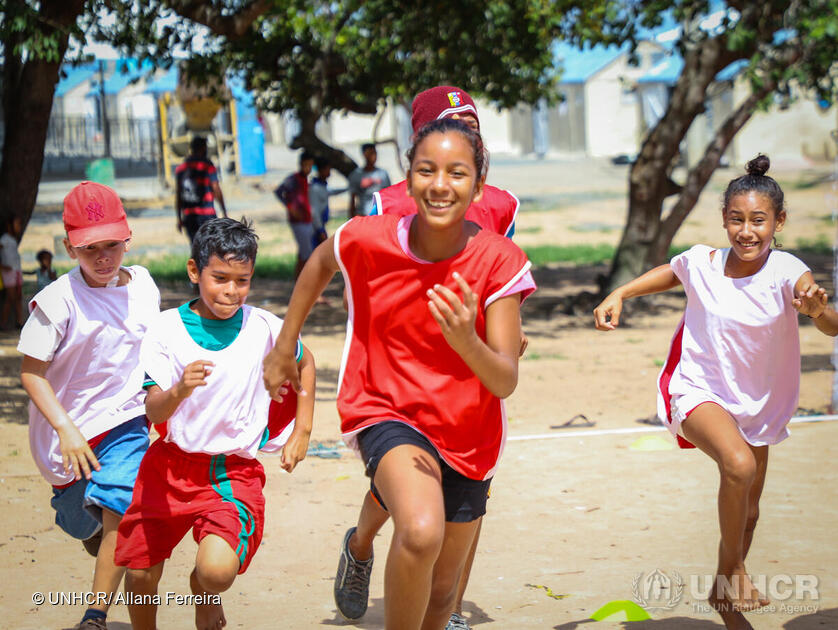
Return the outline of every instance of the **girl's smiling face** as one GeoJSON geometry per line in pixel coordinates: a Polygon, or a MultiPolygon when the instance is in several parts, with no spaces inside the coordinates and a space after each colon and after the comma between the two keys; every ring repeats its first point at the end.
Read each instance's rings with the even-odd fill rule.
{"type": "Polygon", "coordinates": [[[445,228],[461,222],[470,204],[481,198],[484,179],[477,170],[473,146],[461,132],[448,130],[443,132],[433,132],[426,136],[416,148],[408,176],[408,190],[416,203],[419,215],[430,227],[445,228]]]}
{"type": "Polygon", "coordinates": [[[739,194],[731,198],[729,203],[723,214],[723,223],[734,255],[745,265],[754,267],[753,273],[760,268],[769,254],[774,234],[782,230],[786,217],[784,210],[776,212],[769,198],[758,192],[753,191],[739,194]]]}

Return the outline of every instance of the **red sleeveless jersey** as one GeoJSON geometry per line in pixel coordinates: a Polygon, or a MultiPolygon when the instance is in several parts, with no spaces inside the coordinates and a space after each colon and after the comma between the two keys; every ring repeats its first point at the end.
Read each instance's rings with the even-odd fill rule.
{"type": "MultiPolygon", "coordinates": [[[[519,201],[511,192],[489,185],[484,185],[482,198],[477,202],[471,203],[464,218],[480,225],[484,229],[494,232],[503,236],[511,236],[510,231],[515,221],[519,207],[519,201]]],[[[417,213],[415,202],[407,193],[407,184],[404,180],[399,183],[388,187],[374,194],[378,214],[385,215],[390,214],[399,217],[417,213]]]]}
{"type": "Polygon", "coordinates": [[[506,438],[506,417],[502,401],[490,393],[458,354],[448,344],[428,308],[426,291],[437,283],[445,285],[461,297],[461,293],[451,274],[457,270],[478,296],[479,309],[474,327],[481,339],[486,340],[485,313],[487,306],[501,297],[526,274],[531,266],[524,253],[510,240],[487,230],[480,230],[456,256],[436,263],[418,261],[405,253],[397,237],[399,218],[392,216],[355,217],[335,233],[335,254],[346,282],[348,305],[347,339],[340,370],[337,402],[344,439],[351,445],[357,432],[381,421],[394,420],[408,424],[426,436],[452,468],[472,479],[492,478],[506,438]]]}

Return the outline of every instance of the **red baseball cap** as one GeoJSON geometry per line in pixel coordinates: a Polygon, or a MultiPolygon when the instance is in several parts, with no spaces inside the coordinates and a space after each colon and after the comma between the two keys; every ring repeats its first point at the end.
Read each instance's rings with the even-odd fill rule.
{"type": "Polygon", "coordinates": [[[131,235],[123,205],[117,193],[107,186],[93,182],[84,181],[73,188],[64,199],[63,220],[68,239],[72,247],[80,247],[91,243],[109,240],[127,240],[131,235]]]}
{"type": "Polygon", "coordinates": [[[412,117],[411,121],[414,134],[424,125],[433,120],[450,117],[456,114],[463,115],[472,115],[480,126],[476,107],[472,98],[466,91],[454,86],[438,86],[418,93],[412,102],[412,117]]]}

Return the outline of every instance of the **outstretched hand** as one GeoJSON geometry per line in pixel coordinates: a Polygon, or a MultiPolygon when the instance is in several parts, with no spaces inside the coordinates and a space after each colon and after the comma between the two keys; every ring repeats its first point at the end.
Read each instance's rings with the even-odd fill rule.
{"type": "Polygon", "coordinates": [[[612,293],[601,302],[594,310],[595,325],[597,330],[606,331],[615,330],[618,325],[623,305],[623,301],[621,297],[612,293]]]}
{"type": "Polygon", "coordinates": [[[793,306],[802,314],[815,318],[819,317],[825,310],[828,304],[828,296],[824,288],[819,286],[817,283],[812,282],[806,284],[798,291],[796,296],[792,301],[793,306]]]}
{"type": "Polygon", "coordinates": [[[288,393],[288,384],[295,392],[305,393],[302,388],[299,366],[293,353],[281,351],[274,347],[265,357],[263,361],[263,382],[271,398],[281,403],[284,395],[288,393]]]}
{"type": "Polygon", "coordinates": [[[306,457],[311,432],[293,431],[286,444],[282,447],[281,454],[281,468],[289,473],[293,472],[297,464],[306,457]]]}
{"type": "Polygon", "coordinates": [[[429,299],[428,307],[433,317],[439,325],[444,337],[449,344],[458,354],[462,354],[476,338],[475,323],[478,307],[477,295],[473,292],[468,284],[458,273],[454,272],[453,277],[462,291],[463,297],[462,302],[455,293],[443,285],[437,284],[426,292],[429,299]]]}

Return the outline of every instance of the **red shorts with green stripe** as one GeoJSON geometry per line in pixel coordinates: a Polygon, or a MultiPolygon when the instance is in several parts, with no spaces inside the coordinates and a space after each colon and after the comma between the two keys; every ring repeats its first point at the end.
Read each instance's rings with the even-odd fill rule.
{"type": "Polygon", "coordinates": [[[123,517],[119,526],[115,559],[117,565],[135,569],[149,568],[170,557],[172,551],[191,528],[194,540],[199,543],[207,534],[214,534],[226,540],[238,557],[240,563],[239,574],[246,570],[261,541],[264,521],[264,499],[262,491],[265,481],[264,469],[257,460],[234,456],[187,453],[174,444],[159,439],[150,446],[141,463],[134,488],[131,504],[123,517]]]}

